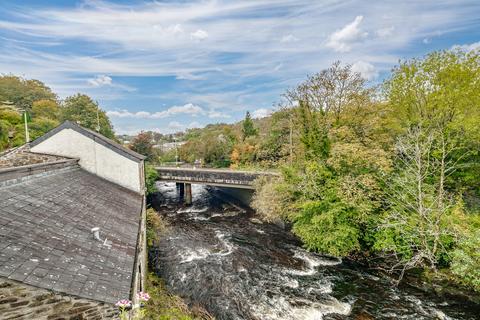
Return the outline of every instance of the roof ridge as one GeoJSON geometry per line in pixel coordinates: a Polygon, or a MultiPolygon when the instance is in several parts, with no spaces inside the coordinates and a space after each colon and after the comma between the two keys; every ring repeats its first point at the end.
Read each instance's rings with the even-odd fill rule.
{"type": "Polygon", "coordinates": [[[51,130],[42,136],[30,143],[31,146],[35,146],[39,144],[57,133],[64,129],[71,129],[98,142],[111,150],[138,162],[145,159],[146,157],[132,150],[127,148],[120,144],[106,137],[101,134],[90,129],[85,128],[74,122],[69,120],[67,120],[55,128],[51,130]]]}

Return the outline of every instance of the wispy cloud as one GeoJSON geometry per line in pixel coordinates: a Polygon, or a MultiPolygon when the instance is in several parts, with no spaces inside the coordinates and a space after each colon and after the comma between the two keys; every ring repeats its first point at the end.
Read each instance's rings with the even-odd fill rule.
{"type": "MultiPolygon", "coordinates": [[[[451,48],[456,35],[479,34],[472,31],[480,29],[480,2],[472,0],[452,0],[412,2],[392,1],[376,2],[330,0],[321,2],[308,0],[208,1],[124,1],[120,4],[101,0],[89,0],[73,6],[55,6],[53,2],[37,0],[35,6],[12,0],[4,0],[0,9],[0,72],[17,74],[44,81],[63,97],[79,91],[90,94],[101,103],[107,103],[117,130],[127,132],[143,126],[154,127],[163,119],[164,128],[168,127],[168,117],[175,116],[169,108],[157,108],[164,103],[169,106],[184,106],[193,101],[203,112],[194,113],[202,124],[208,121],[234,121],[240,119],[246,110],[268,109],[285,89],[294,86],[307,75],[323,69],[336,60],[353,64],[364,77],[376,81],[400,59],[425,54],[429,46],[422,45],[422,40],[435,38],[435,46],[451,48]]],[[[463,40],[470,44],[464,48],[474,47],[479,38],[463,40]]]]}
{"type": "Polygon", "coordinates": [[[346,25],[342,28],[336,31],[332,34],[330,36],[327,43],[327,46],[339,52],[347,52],[351,50],[352,45],[364,39],[368,36],[368,32],[361,31],[360,25],[363,19],[363,16],[357,16],[352,22],[346,25]]]}
{"type": "Polygon", "coordinates": [[[106,75],[99,75],[95,77],[87,80],[88,84],[92,85],[93,87],[110,86],[112,85],[112,78],[106,75]]]}
{"type": "Polygon", "coordinates": [[[281,38],[280,42],[284,43],[288,43],[295,42],[299,41],[299,39],[291,34],[287,35],[286,35],[281,38]]]}
{"type": "Polygon", "coordinates": [[[206,113],[201,107],[193,104],[189,103],[182,106],[173,106],[165,110],[151,113],[153,112],[142,111],[132,112],[127,110],[113,111],[107,111],[107,115],[110,117],[127,118],[150,119],[160,119],[169,117],[174,115],[183,114],[187,114],[193,116],[206,113]]]}
{"type": "Polygon", "coordinates": [[[378,77],[378,72],[374,66],[370,63],[363,61],[358,61],[353,64],[352,65],[352,70],[361,74],[364,79],[368,80],[372,80],[378,77]]]}
{"type": "Polygon", "coordinates": [[[199,29],[194,32],[193,31],[190,35],[192,39],[200,41],[204,40],[208,38],[208,33],[206,31],[199,29]]]}
{"type": "Polygon", "coordinates": [[[469,43],[471,44],[456,45],[452,46],[452,49],[458,49],[467,51],[480,50],[480,40],[479,42],[469,43]]]}
{"type": "Polygon", "coordinates": [[[273,110],[265,108],[259,108],[261,109],[254,110],[252,113],[252,117],[255,118],[263,118],[269,116],[273,111],[273,110]]]}

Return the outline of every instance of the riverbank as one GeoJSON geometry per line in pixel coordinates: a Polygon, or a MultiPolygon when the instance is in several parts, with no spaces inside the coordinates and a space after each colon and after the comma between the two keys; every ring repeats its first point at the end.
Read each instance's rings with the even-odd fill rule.
{"type": "MultiPolygon", "coordinates": [[[[142,319],[161,320],[215,320],[204,308],[195,305],[191,307],[180,297],[170,292],[167,288],[163,279],[154,272],[150,262],[149,264],[149,272],[146,277],[145,286],[146,292],[150,294],[150,299],[145,306],[145,317],[142,319]]],[[[150,251],[155,246],[158,241],[160,236],[168,232],[169,228],[168,222],[160,217],[159,213],[151,208],[147,209],[147,245],[150,251]]],[[[151,260],[149,254],[149,263],[151,260]]]]}
{"type": "Polygon", "coordinates": [[[170,224],[170,231],[162,236],[156,245],[152,263],[155,270],[163,279],[168,290],[182,297],[189,306],[202,305],[219,320],[228,319],[294,320],[317,319],[384,319],[400,318],[420,320],[435,319],[462,319],[477,320],[480,307],[459,298],[447,298],[430,291],[424,291],[404,283],[397,287],[392,279],[355,262],[347,259],[343,261],[304,250],[296,237],[276,225],[262,222],[253,216],[251,210],[242,210],[211,188],[193,186],[193,205],[185,206],[179,197],[174,184],[158,183],[160,192],[152,205],[170,224]]]}
{"type": "MultiPolygon", "coordinates": [[[[459,299],[465,299],[473,303],[480,305],[480,294],[472,289],[458,283],[454,281],[455,277],[446,270],[440,270],[436,273],[425,270],[417,270],[408,271],[403,280],[404,285],[413,287],[428,293],[433,293],[440,296],[444,296],[448,298],[455,297],[459,299]]],[[[252,199],[253,194],[252,190],[229,188],[214,188],[227,197],[223,199],[237,205],[243,206],[245,210],[253,211],[249,205],[252,199]]],[[[365,267],[376,270],[375,266],[369,263],[369,258],[364,256],[354,256],[349,259],[361,264],[365,267]]],[[[386,272],[382,272],[383,276],[389,277],[394,280],[399,275],[393,275],[386,272]]],[[[285,223],[284,226],[288,229],[289,224],[285,223]]],[[[277,223],[277,225],[282,225],[277,223]]]]}
{"type": "Polygon", "coordinates": [[[180,297],[169,292],[165,285],[164,281],[158,276],[151,271],[146,278],[146,291],[150,294],[150,299],[145,306],[145,315],[144,319],[155,320],[213,320],[214,318],[210,315],[204,309],[199,306],[189,307],[185,301],[180,297]]]}

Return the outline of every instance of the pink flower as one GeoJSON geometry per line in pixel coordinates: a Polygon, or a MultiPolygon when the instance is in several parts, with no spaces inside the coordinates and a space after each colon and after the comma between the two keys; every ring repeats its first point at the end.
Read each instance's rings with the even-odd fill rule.
{"type": "Polygon", "coordinates": [[[145,301],[145,302],[149,300],[150,298],[149,294],[145,292],[146,293],[142,292],[138,292],[136,295],[137,299],[141,301],[145,301]]]}
{"type": "Polygon", "coordinates": [[[114,305],[120,308],[126,308],[131,306],[132,302],[130,300],[126,299],[121,299],[123,300],[120,300],[114,305]]]}

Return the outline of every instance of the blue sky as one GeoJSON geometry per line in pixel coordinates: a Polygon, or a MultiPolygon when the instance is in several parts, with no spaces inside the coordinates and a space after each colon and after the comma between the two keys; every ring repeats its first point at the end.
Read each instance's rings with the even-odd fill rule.
{"type": "Polygon", "coordinates": [[[296,85],[307,75],[321,70],[337,60],[350,64],[373,84],[381,81],[399,60],[422,56],[430,51],[458,46],[467,49],[480,48],[480,1],[443,0],[427,1],[347,1],[325,0],[185,1],[80,1],[2,0],[0,8],[0,71],[42,80],[63,98],[77,92],[85,93],[94,98],[109,115],[117,132],[133,134],[142,130],[154,130],[165,133],[217,122],[232,122],[242,119],[247,109],[258,118],[271,112],[285,90],[296,85]]]}

